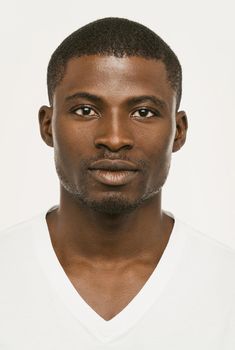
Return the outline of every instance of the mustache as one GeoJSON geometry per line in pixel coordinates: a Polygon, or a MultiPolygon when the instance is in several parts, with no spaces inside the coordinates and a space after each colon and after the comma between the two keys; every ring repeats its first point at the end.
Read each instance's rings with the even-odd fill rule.
{"type": "Polygon", "coordinates": [[[139,171],[145,174],[148,172],[149,166],[149,161],[147,161],[143,159],[136,159],[132,157],[128,157],[127,155],[115,153],[105,153],[105,154],[93,156],[93,157],[81,159],[79,164],[82,170],[85,172],[90,168],[92,163],[96,161],[108,160],[112,160],[127,161],[133,163],[139,171]]]}

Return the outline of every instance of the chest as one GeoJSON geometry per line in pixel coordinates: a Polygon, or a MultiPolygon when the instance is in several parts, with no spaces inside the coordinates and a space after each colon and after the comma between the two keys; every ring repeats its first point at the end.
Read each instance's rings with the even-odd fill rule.
{"type": "Polygon", "coordinates": [[[66,272],[72,284],[79,294],[90,307],[105,320],[110,320],[124,309],[129,303],[140,291],[154,270],[154,266],[135,266],[137,267],[116,269],[112,268],[98,270],[96,269],[71,269],[66,272]]]}

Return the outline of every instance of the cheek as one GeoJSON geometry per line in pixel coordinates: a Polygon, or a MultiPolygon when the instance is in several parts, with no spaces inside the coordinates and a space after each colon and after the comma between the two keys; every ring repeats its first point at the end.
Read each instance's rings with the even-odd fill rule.
{"type": "Polygon", "coordinates": [[[174,140],[174,126],[168,126],[168,128],[162,129],[160,133],[159,129],[150,139],[150,136],[148,137],[149,143],[148,149],[146,149],[146,155],[149,159],[152,166],[151,170],[152,174],[151,178],[154,182],[157,180],[161,182],[165,179],[168,173],[170,165],[173,146],[174,140]]]}
{"type": "Polygon", "coordinates": [[[84,130],[84,128],[78,126],[74,120],[63,122],[63,120],[59,122],[58,121],[54,123],[53,130],[53,136],[55,153],[61,156],[60,157],[68,162],[71,160],[73,162],[81,156],[79,155],[85,155],[88,150],[88,145],[92,142],[89,138],[89,134],[88,130],[84,130]]]}
{"type": "Polygon", "coordinates": [[[161,128],[162,129],[159,128],[154,131],[154,129],[150,136],[150,134],[145,136],[147,137],[144,139],[149,141],[147,142],[144,143],[149,145],[148,146],[146,150],[147,154],[151,155],[151,159],[156,161],[159,159],[165,159],[171,156],[173,147],[175,131],[174,125],[170,124],[168,124],[161,128]]]}

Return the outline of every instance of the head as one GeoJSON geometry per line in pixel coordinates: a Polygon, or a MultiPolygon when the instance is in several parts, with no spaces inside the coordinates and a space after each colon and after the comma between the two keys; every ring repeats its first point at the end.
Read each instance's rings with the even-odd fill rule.
{"type": "MultiPolygon", "coordinates": [[[[171,154],[181,148],[185,141],[187,125],[186,113],[179,110],[181,95],[182,76],[180,63],[171,49],[159,36],[141,24],[121,18],[106,18],[91,23],[77,30],[64,40],[52,55],[48,67],[47,83],[50,106],[41,106],[39,113],[41,135],[45,142],[54,149],[56,169],[60,179],[62,192],[78,203],[90,209],[111,214],[118,214],[136,209],[158,195],[167,177],[170,165],[171,154]],[[135,169],[135,176],[127,183],[116,184],[104,183],[92,168],[97,160],[129,161],[135,169]]],[[[122,176],[113,170],[116,164],[112,164],[110,170],[113,176],[122,176]]]]}
{"type": "Polygon", "coordinates": [[[176,108],[178,109],[180,104],[182,89],[182,72],[180,63],[177,57],[168,45],[155,33],[143,25],[123,18],[104,18],[90,23],[74,32],[65,39],[52,54],[48,67],[47,76],[47,84],[49,101],[52,106],[53,102],[53,97],[56,86],[61,82],[65,74],[68,61],[72,58],[91,55],[122,57],[128,57],[135,56],[147,59],[161,60],[164,63],[167,74],[168,81],[176,93],[176,108]]]}

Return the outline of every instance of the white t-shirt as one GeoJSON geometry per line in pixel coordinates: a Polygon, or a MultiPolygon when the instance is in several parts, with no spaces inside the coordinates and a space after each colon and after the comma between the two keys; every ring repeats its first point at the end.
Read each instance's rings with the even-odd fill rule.
{"type": "Polygon", "coordinates": [[[208,236],[194,230],[187,225],[176,219],[172,234],[158,265],[141,290],[123,310],[111,320],[105,321],[82,299],[68,278],[58,260],[52,246],[44,212],[32,219],[14,226],[0,233],[0,350],[130,350],[235,350],[235,251],[208,236]]]}

